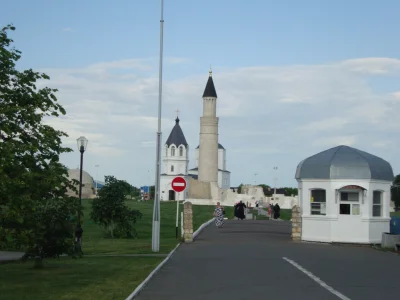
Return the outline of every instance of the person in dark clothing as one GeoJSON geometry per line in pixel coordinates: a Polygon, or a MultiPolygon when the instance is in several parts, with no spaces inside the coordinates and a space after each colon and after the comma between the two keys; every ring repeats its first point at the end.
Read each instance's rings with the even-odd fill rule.
{"type": "Polygon", "coordinates": [[[239,203],[235,205],[235,209],[236,217],[241,220],[245,219],[244,208],[248,207],[243,203],[242,202],[241,200],[239,203]]]}
{"type": "Polygon", "coordinates": [[[234,209],[234,218],[238,218],[237,210],[237,206],[238,202],[236,204],[235,202],[234,209]]]}
{"type": "Polygon", "coordinates": [[[274,219],[279,219],[280,217],[280,207],[277,202],[274,207],[274,219]]]}
{"type": "Polygon", "coordinates": [[[83,255],[82,246],[82,240],[83,230],[81,224],[78,224],[76,229],[75,232],[75,255],[83,255]]]}

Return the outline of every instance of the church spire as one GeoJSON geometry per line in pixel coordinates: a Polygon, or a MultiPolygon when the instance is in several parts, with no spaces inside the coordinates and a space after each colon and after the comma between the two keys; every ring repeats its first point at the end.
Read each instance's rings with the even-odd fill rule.
{"type": "Polygon", "coordinates": [[[203,98],[208,97],[213,97],[217,98],[217,95],[215,87],[213,82],[212,75],[212,70],[210,65],[209,77],[203,94],[203,98]]]}
{"type": "Polygon", "coordinates": [[[180,126],[179,121],[180,121],[178,115],[179,115],[179,111],[178,109],[176,110],[177,116],[175,120],[175,125],[172,130],[165,144],[169,147],[170,145],[174,144],[178,147],[180,145],[184,145],[186,148],[188,145],[182,130],[180,126]]]}

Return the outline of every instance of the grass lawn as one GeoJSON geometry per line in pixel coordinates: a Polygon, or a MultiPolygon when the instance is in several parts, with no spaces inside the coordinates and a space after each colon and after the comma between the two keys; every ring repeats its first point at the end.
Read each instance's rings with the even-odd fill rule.
{"type": "MultiPolygon", "coordinates": [[[[83,200],[83,204],[85,208],[83,224],[84,233],[83,234],[83,250],[85,254],[133,254],[152,253],[151,247],[153,201],[136,202],[127,200],[127,205],[142,212],[143,216],[135,225],[138,235],[138,239],[114,239],[104,238],[105,230],[101,227],[90,220],[91,200],[83,200]]],[[[160,224],[160,253],[169,253],[177,244],[180,240],[175,239],[176,213],[176,202],[162,202],[160,208],[161,219],[160,224]]],[[[198,230],[199,226],[213,217],[214,206],[193,206],[193,222],[194,230],[198,230]]],[[[233,214],[233,208],[226,208],[228,214],[233,214]]],[[[179,212],[183,211],[183,204],[180,204],[179,212]]],[[[179,237],[180,235],[180,213],[179,215],[179,237]]]]}
{"type": "Polygon", "coordinates": [[[82,259],[74,260],[70,258],[64,257],[59,260],[47,260],[45,268],[40,270],[32,269],[32,262],[26,263],[12,263],[0,265],[0,300],[50,300],[54,299],[63,300],[109,300],[116,299],[121,300],[126,298],[148,275],[164,258],[160,257],[86,257],[82,259]]]}
{"type": "MultiPolygon", "coordinates": [[[[281,209],[280,212],[280,219],[287,221],[290,221],[292,218],[292,210],[290,209],[281,209]]],[[[255,211],[255,213],[257,216],[257,220],[267,220],[270,218],[261,215],[257,215],[259,214],[255,211]]],[[[266,208],[262,208],[263,210],[268,211],[268,209],[266,208]]]]}
{"type": "MultiPolygon", "coordinates": [[[[83,238],[83,249],[85,256],[81,259],[75,260],[69,257],[63,257],[58,260],[47,258],[45,268],[41,270],[33,270],[33,262],[22,263],[18,262],[0,265],[0,300],[34,300],[38,299],[43,300],[51,299],[70,300],[74,299],[87,300],[125,299],[148,275],[165,257],[98,257],[89,255],[104,254],[131,254],[152,253],[151,248],[152,217],[153,201],[138,202],[134,201],[127,201],[127,205],[142,211],[143,217],[138,222],[135,227],[138,233],[138,239],[114,239],[104,238],[105,230],[90,220],[91,200],[83,200],[84,209],[83,226],[84,231],[83,238]]],[[[168,253],[180,242],[175,237],[176,202],[163,202],[160,208],[161,214],[160,231],[160,253],[168,253]]],[[[214,206],[193,206],[193,220],[194,230],[198,229],[200,225],[213,218],[214,206]]],[[[233,207],[226,208],[227,216],[233,216],[233,207]]],[[[179,211],[183,210],[182,203],[179,211]]]]}

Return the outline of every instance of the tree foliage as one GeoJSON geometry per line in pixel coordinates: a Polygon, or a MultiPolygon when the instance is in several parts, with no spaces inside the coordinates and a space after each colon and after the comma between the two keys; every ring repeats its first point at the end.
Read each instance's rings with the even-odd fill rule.
{"type": "Polygon", "coordinates": [[[59,155],[73,150],[61,146],[61,138],[68,134],[57,130],[43,123],[45,117],[57,117],[65,114],[65,110],[57,101],[55,94],[57,90],[46,87],[39,89],[35,86],[39,80],[50,80],[46,74],[35,72],[31,69],[22,71],[16,70],[16,63],[21,57],[21,52],[12,47],[13,40],[8,37],[9,32],[15,30],[14,26],[8,25],[0,30],[0,246],[7,247],[18,247],[40,258],[57,255],[70,250],[73,231],[69,215],[74,215],[77,210],[76,202],[72,198],[68,198],[65,194],[67,187],[74,189],[67,178],[67,168],[59,162],[59,155]]]}
{"type": "Polygon", "coordinates": [[[131,209],[125,205],[125,197],[131,193],[131,186],[125,181],[119,180],[112,176],[105,176],[105,184],[102,189],[98,193],[98,197],[93,200],[92,207],[91,217],[93,221],[103,226],[108,231],[110,238],[121,237],[136,237],[136,232],[134,228],[137,218],[141,218],[142,215],[140,211],[131,209]]]}
{"type": "Polygon", "coordinates": [[[396,211],[400,209],[400,174],[397,174],[394,179],[392,188],[391,193],[391,199],[394,203],[396,211]]]}

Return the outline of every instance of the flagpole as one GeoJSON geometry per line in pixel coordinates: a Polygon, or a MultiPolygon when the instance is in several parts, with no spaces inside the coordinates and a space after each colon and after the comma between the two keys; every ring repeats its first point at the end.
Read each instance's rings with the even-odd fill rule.
{"type": "Polygon", "coordinates": [[[164,0],[161,0],[161,8],[160,31],[160,46],[159,69],[159,86],[158,109],[158,129],[157,133],[156,166],[155,191],[154,203],[153,212],[152,237],[152,252],[159,252],[160,240],[160,184],[161,162],[161,117],[162,95],[162,77],[163,55],[163,29],[164,21],[163,16],[164,4],[164,0]]]}

